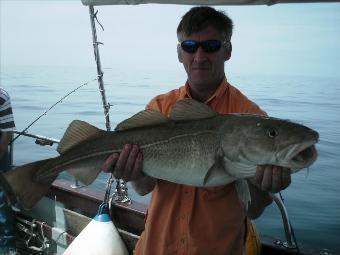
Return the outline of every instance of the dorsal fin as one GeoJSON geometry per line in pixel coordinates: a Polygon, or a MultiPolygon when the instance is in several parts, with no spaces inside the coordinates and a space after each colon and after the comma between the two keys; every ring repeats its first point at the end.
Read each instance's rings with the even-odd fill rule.
{"type": "Polygon", "coordinates": [[[184,99],[177,102],[173,107],[171,112],[170,117],[173,120],[188,120],[203,119],[211,117],[217,116],[218,114],[208,106],[193,99],[184,99]]]}
{"type": "Polygon", "coordinates": [[[105,131],[97,128],[91,125],[86,122],[78,120],[75,120],[71,122],[59,144],[57,151],[61,154],[65,153],[67,151],[73,147],[86,140],[90,138],[100,134],[105,131]]]}
{"type": "Polygon", "coordinates": [[[118,131],[130,129],[140,127],[152,126],[161,124],[165,123],[169,121],[163,114],[155,110],[151,109],[152,110],[144,110],[134,115],[128,119],[125,120],[118,124],[115,130],[118,131]]]}

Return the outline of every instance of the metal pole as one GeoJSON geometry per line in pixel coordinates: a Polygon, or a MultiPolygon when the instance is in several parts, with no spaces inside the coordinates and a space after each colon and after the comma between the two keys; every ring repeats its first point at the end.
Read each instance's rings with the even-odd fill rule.
{"type": "Polygon", "coordinates": [[[90,5],[89,8],[90,18],[91,22],[92,34],[93,43],[94,53],[97,69],[98,80],[100,93],[101,93],[105,119],[106,126],[106,130],[110,132],[111,128],[109,116],[109,109],[110,107],[107,101],[105,91],[103,77],[103,72],[101,66],[99,50],[98,44],[100,44],[97,40],[97,36],[95,22],[95,16],[94,9],[92,5],[90,5]]]}
{"type": "MultiPolygon", "coordinates": [[[[102,72],[98,45],[101,44],[97,40],[97,36],[95,22],[96,15],[94,9],[92,5],[90,5],[89,8],[90,19],[91,21],[92,34],[94,53],[97,69],[99,88],[100,92],[101,92],[105,118],[107,131],[111,131],[111,127],[109,117],[109,110],[110,106],[107,102],[104,85],[103,78],[103,72],[102,72]]],[[[118,202],[128,203],[131,201],[128,195],[128,190],[126,184],[123,180],[117,180],[116,189],[114,195],[114,200],[118,202]]],[[[111,189],[111,185],[113,181],[113,174],[111,174],[107,182],[105,197],[103,203],[109,203],[109,194],[111,189]]]]}

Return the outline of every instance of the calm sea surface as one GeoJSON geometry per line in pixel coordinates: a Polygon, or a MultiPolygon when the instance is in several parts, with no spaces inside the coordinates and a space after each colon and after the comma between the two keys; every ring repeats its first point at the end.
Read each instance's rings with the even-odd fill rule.
{"type": "MultiPolygon", "coordinates": [[[[308,171],[304,170],[294,175],[292,185],[282,193],[297,239],[301,244],[314,247],[327,248],[340,251],[340,197],[340,83],[340,79],[311,77],[229,74],[228,80],[261,106],[269,115],[290,120],[304,124],[320,132],[320,141],[317,146],[319,154],[318,160],[308,171]]],[[[44,116],[28,130],[32,133],[60,139],[69,123],[75,119],[80,119],[91,123],[105,130],[105,124],[101,99],[95,79],[95,68],[41,67],[1,67],[1,84],[11,95],[17,129],[22,130],[28,126],[31,122],[66,94],[83,83],[90,83],[69,96],[44,116]]],[[[104,69],[107,96],[111,106],[111,127],[142,109],[153,96],[179,86],[185,81],[185,75],[181,69],[175,70],[133,70],[133,75],[126,70],[104,69]]],[[[15,149],[14,160],[17,165],[57,155],[55,146],[41,147],[35,144],[33,139],[22,137],[15,142],[15,149]]],[[[256,221],[261,233],[284,238],[284,234],[279,214],[275,205],[268,207],[262,217],[256,221]]],[[[108,176],[102,173],[92,186],[99,190],[103,190],[108,176]]],[[[150,197],[139,197],[130,189],[131,197],[136,200],[147,202],[150,197]]],[[[64,173],[60,178],[71,178],[64,173]]]]}

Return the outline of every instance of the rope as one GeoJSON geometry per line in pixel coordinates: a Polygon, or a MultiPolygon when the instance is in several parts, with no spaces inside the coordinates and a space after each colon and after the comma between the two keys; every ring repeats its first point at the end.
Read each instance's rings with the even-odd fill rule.
{"type": "Polygon", "coordinates": [[[99,21],[97,17],[98,10],[96,10],[95,14],[94,12],[94,17],[97,23],[99,24],[103,31],[104,31],[104,27],[103,26],[99,21]]]}

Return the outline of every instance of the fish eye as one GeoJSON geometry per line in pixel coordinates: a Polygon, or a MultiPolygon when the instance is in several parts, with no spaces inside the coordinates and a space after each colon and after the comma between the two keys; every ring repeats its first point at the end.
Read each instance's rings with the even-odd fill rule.
{"type": "Polygon", "coordinates": [[[276,129],[272,128],[271,128],[267,130],[267,136],[270,138],[276,138],[274,137],[278,136],[278,131],[276,129]]]}

